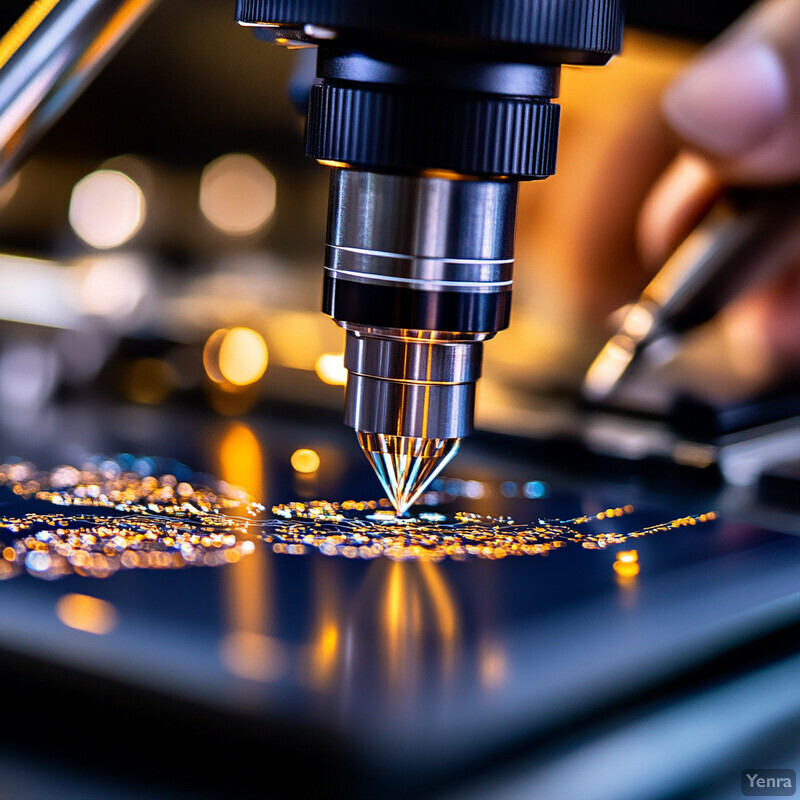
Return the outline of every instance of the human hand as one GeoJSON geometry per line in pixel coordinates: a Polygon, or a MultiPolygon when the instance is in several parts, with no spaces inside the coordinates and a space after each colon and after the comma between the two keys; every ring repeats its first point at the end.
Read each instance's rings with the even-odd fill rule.
{"type": "MultiPolygon", "coordinates": [[[[660,264],[727,185],[764,185],[800,181],[800,2],[796,0],[766,0],[756,6],[710,46],[700,53],[663,97],[662,114],[686,147],[659,179],[644,204],[639,221],[638,239],[643,260],[653,268],[660,264]]],[[[781,278],[739,303],[736,312],[742,322],[756,330],[780,364],[800,365],[800,252],[796,252],[781,278]]]]}

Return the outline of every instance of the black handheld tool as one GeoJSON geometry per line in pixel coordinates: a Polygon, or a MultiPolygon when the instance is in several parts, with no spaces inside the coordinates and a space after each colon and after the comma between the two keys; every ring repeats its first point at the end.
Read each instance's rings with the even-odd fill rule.
{"type": "Polygon", "coordinates": [[[719,200],[667,261],[626,314],[621,326],[605,345],[588,370],[583,383],[583,396],[593,402],[605,401],[636,371],[649,363],[662,362],[677,349],[683,335],[710,320],[732,300],[785,267],[800,253],[800,186],[794,185],[768,190],[734,190],[719,200]]]}

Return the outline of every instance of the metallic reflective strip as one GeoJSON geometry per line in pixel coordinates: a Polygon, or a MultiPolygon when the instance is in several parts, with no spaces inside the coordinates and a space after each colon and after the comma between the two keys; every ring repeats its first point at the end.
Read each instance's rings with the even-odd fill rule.
{"type": "Polygon", "coordinates": [[[341,270],[325,266],[325,271],[333,277],[340,277],[357,282],[370,284],[377,283],[393,286],[410,286],[428,291],[452,291],[466,293],[492,293],[511,289],[513,284],[512,280],[494,282],[476,282],[454,281],[430,280],[379,275],[341,270]]]}
{"type": "Polygon", "coordinates": [[[359,248],[340,245],[328,244],[327,246],[332,249],[368,255],[401,259],[414,260],[441,260],[453,263],[466,264],[513,264],[514,258],[497,259],[485,258],[453,258],[446,256],[436,257],[438,256],[412,255],[359,248]]]}
{"type": "Polygon", "coordinates": [[[2,68],[9,59],[41,23],[60,0],[35,0],[3,37],[0,41],[0,68],[2,68]]]}
{"type": "Polygon", "coordinates": [[[472,263],[509,263],[513,255],[513,238],[517,191],[516,182],[480,181],[457,181],[436,177],[398,176],[345,169],[334,171],[331,176],[327,241],[330,246],[373,257],[405,256],[407,261],[427,257],[472,263]]]}
{"type": "Polygon", "coordinates": [[[430,281],[454,281],[480,283],[494,283],[511,280],[513,276],[513,260],[465,260],[426,256],[407,256],[346,248],[328,245],[325,262],[328,268],[383,276],[430,281]]]}
{"type": "Polygon", "coordinates": [[[441,385],[416,385],[351,374],[345,393],[345,423],[359,431],[432,439],[460,438],[472,433],[475,395],[475,383],[441,385]]]}
{"type": "Polygon", "coordinates": [[[483,345],[479,342],[440,343],[426,342],[412,342],[400,339],[363,336],[349,331],[346,340],[344,366],[352,373],[407,383],[430,384],[449,384],[475,382],[480,376],[483,345]]]}
{"type": "Polygon", "coordinates": [[[55,3],[39,2],[33,5],[0,44],[0,185],[10,178],[17,166],[33,144],[74,100],[159,0],[61,0],[55,3]]]}

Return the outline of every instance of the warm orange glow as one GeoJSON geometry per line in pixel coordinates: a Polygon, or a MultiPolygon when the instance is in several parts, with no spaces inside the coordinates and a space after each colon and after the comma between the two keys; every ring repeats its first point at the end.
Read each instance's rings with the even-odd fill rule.
{"type": "Polygon", "coordinates": [[[314,562],[313,589],[315,616],[314,631],[307,650],[307,677],[313,687],[320,688],[326,687],[334,677],[337,669],[342,638],[341,626],[342,622],[341,599],[337,581],[338,571],[326,560],[314,562]]]}
{"type": "Polygon", "coordinates": [[[112,604],[94,597],[82,594],[68,594],[63,596],[57,601],[55,610],[58,617],[66,625],[74,629],[100,635],[109,633],[116,626],[118,617],[116,610],[112,604]]]}
{"type": "Polygon", "coordinates": [[[480,684],[486,689],[495,689],[501,686],[506,680],[508,672],[508,666],[506,653],[503,647],[496,642],[490,641],[480,648],[479,663],[480,684]]]}
{"type": "Polygon", "coordinates": [[[349,163],[332,160],[321,159],[317,159],[318,163],[322,165],[334,168],[350,168],[351,166],[349,163]]]}
{"type": "Polygon", "coordinates": [[[227,634],[222,640],[220,647],[220,657],[226,668],[236,676],[255,681],[266,682],[280,678],[286,670],[288,662],[285,646],[276,639],[255,632],[240,630],[227,634]]]}
{"type": "Polygon", "coordinates": [[[339,630],[335,620],[328,620],[321,627],[313,647],[313,669],[314,677],[319,683],[323,683],[331,673],[335,665],[336,661],[339,643],[339,630]]]}
{"type": "Polygon", "coordinates": [[[615,561],[613,567],[617,575],[623,578],[631,578],[637,576],[640,571],[640,565],[636,562],[615,561]]]}
{"type": "Polygon", "coordinates": [[[0,40],[0,67],[1,69],[23,43],[44,20],[57,4],[59,0],[35,0],[0,40]]]}
{"type": "Polygon", "coordinates": [[[203,362],[205,371],[209,378],[216,383],[223,383],[224,379],[219,370],[219,351],[221,343],[228,331],[227,329],[219,329],[210,335],[204,347],[203,354],[203,362]]]}
{"type": "Polygon", "coordinates": [[[220,476],[228,483],[242,488],[257,499],[262,498],[264,493],[263,455],[259,440],[247,425],[240,423],[233,423],[227,429],[219,444],[218,459],[220,476]]]}
{"type": "Polygon", "coordinates": [[[320,457],[314,450],[303,448],[295,451],[292,455],[290,460],[292,468],[297,472],[304,474],[310,474],[315,472],[319,469],[320,463],[320,457]]]}
{"type": "Polygon", "coordinates": [[[455,171],[446,169],[430,168],[422,170],[422,176],[428,178],[435,178],[460,181],[458,180],[471,180],[471,176],[464,175],[455,171]]]}
{"type": "Polygon", "coordinates": [[[207,375],[217,383],[226,383],[236,387],[243,387],[256,383],[264,374],[268,365],[268,350],[264,338],[254,330],[244,327],[237,327],[230,329],[221,329],[214,332],[207,341],[204,349],[203,360],[207,375]]]}
{"type": "Polygon", "coordinates": [[[274,214],[276,206],[277,194],[275,177],[269,169],[257,159],[249,155],[233,153],[222,156],[211,163],[204,169],[201,179],[199,202],[202,213],[214,227],[231,237],[251,236],[263,230],[274,214]]]}
{"type": "Polygon", "coordinates": [[[332,385],[345,385],[347,382],[348,372],[344,365],[344,353],[323,353],[317,360],[315,366],[315,371],[318,376],[324,383],[332,385]]]}
{"type": "Polygon", "coordinates": [[[10,203],[19,188],[20,182],[20,173],[16,172],[4,185],[0,185],[0,208],[10,203]]]}
{"type": "Polygon", "coordinates": [[[90,69],[109,53],[112,48],[120,42],[121,38],[149,9],[158,0],[127,0],[120,5],[116,12],[83,55],[76,66],[76,70],[80,72],[90,69]]]}
{"type": "MultiPolygon", "coordinates": [[[[249,556],[227,567],[224,576],[224,593],[229,631],[220,642],[220,657],[227,669],[237,676],[256,681],[267,681],[277,679],[287,667],[286,651],[282,644],[266,634],[269,629],[268,622],[272,612],[270,564],[263,550],[251,541],[245,541],[241,551],[249,556]]],[[[218,466],[220,477],[228,483],[241,487],[256,498],[263,498],[266,492],[263,451],[259,440],[248,426],[241,423],[233,423],[228,427],[218,446],[218,466]]]]}
{"type": "Polygon", "coordinates": [[[445,674],[450,675],[456,666],[456,650],[459,631],[459,618],[456,605],[449,588],[441,573],[441,568],[436,564],[430,561],[422,560],[419,565],[430,596],[441,639],[442,661],[445,674]]]}
{"type": "Polygon", "coordinates": [[[266,321],[266,330],[270,344],[270,353],[276,364],[294,369],[313,370],[319,354],[326,346],[322,334],[322,327],[326,322],[319,313],[307,311],[281,311],[275,310],[266,321]]]}
{"type": "Polygon", "coordinates": [[[401,648],[404,635],[407,635],[407,622],[404,612],[406,605],[407,596],[404,591],[404,580],[403,569],[404,565],[398,562],[393,562],[389,568],[389,577],[386,590],[385,611],[385,626],[388,662],[388,676],[392,684],[396,684],[401,677],[402,665],[400,661],[402,653],[401,648]]]}
{"type": "Polygon", "coordinates": [[[629,563],[638,562],[638,552],[635,550],[630,550],[628,551],[621,551],[617,553],[616,559],[618,562],[629,563]]]}
{"type": "Polygon", "coordinates": [[[442,576],[438,565],[429,561],[421,560],[420,569],[432,599],[435,613],[443,640],[452,641],[458,632],[459,625],[456,607],[449,589],[442,576]]]}
{"type": "Polygon", "coordinates": [[[220,371],[225,379],[237,386],[244,386],[254,383],[260,379],[266,370],[268,362],[268,353],[266,343],[261,335],[249,328],[239,327],[229,330],[220,344],[219,358],[220,371]]]}

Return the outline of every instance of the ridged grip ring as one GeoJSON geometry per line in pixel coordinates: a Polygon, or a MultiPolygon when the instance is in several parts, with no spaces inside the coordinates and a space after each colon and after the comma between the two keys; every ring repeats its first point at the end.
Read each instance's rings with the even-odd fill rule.
{"type": "Polygon", "coordinates": [[[415,170],[427,167],[475,175],[500,175],[516,178],[542,178],[555,173],[560,108],[556,105],[534,98],[456,95],[370,86],[335,85],[328,83],[312,87],[309,105],[306,153],[315,159],[342,162],[356,166],[378,166],[386,170],[415,170]]]}
{"type": "Polygon", "coordinates": [[[622,34],[622,0],[438,0],[434,3],[427,0],[237,0],[237,17],[241,23],[253,25],[267,23],[301,27],[308,24],[375,36],[418,39],[422,37],[443,40],[450,43],[473,45],[477,42],[501,45],[524,45],[552,51],[553,59],[562,63],[601,64],[620,49],[622,34]]]}

